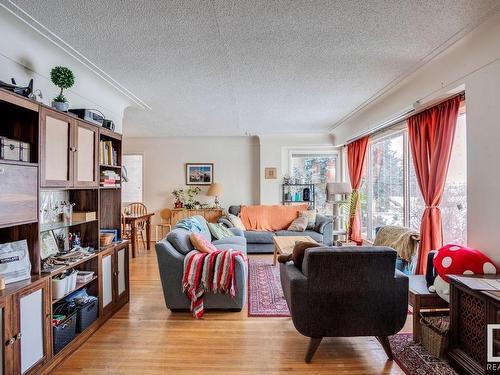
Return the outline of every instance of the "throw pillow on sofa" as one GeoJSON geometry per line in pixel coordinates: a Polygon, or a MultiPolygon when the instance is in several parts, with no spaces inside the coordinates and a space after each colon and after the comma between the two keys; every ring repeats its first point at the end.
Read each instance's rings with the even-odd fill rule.
{"type": "Polygon", "coordinates": [[[299,217],[302,216],[307,218],[308,222],[306,230],[307,229],[314,229],[316,221],[316,211],[310,210],[306,210],[308,211],[302,211],[299,213],[299,217]]]}
{"type": "Polygon", "coordinates": [[[294,265],[300,270],[302,271],[302,266],[305,253],[306,249],[314,247],[318,247],[322,245],[314,242],[308,242],[298,241],[295,245],[291,254],[286,254],[278,256],[278,262],[285,263],[289,261],[293,261],[294,265]]]}
{"type": "Polygon", "coordinates": [[[203,236],[197,233],[192,233],[190,236],[190,240],[194,248],[199,251],[203,253],[209,253],[213,252],[217,250],[217,248],[203,236]]]}
{"type": "Polygon", "coordinates": [[[289,231],[293,231],[302,232],[306,230],[308,223],[308,218],[305,216],[300,216],[294,220],[287,229],[289,231]]]}
{"type": "Polygon", "coordinates": [[[213,237],[217,240],[219,240],[224,238],[233,237],[234,235],[227,227],[220,223],[208,223],[208,226],[211,233],[213,237]]]}
{"type": "Polygon", "coordinates": [[[227,216],[229,220],[234,226],[235,227],[244,231],[246,230],[246,228],[243,223],[241,219],[239,217],[232,214],[228,214],[227,216]]]}

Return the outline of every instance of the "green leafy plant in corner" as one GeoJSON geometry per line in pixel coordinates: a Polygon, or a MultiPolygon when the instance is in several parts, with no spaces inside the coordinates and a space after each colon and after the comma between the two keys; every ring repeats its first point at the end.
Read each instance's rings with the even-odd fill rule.
{"type": "Polygon", "coordinates": [[[59,102],[67,102],[67,100],[63,94],[63,90],[70,88],[74,85],[75,77],[73,73],[69,68],[62,66],[57,66],[52,69],[50,74],[51,76],[51,80],[53,84],[60,88],[60,94],[54,98],[54,101],[59,102]]]}

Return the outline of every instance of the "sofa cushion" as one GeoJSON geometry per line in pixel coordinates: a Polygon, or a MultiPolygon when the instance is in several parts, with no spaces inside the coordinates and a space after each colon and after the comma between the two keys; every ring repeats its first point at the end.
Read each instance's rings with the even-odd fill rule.
{"type": "Polygon", "coordinates": [[[205,253],[210,253],[216,251],[217,249],[215,246],[202,235],[198,233],[191,233],[190,238],[191,242],[195,249],[196,249],[200,252],[205,253]]]}
{"type": "Polygon", "coordinates": [[[299,216],[304,217],[306,217],[308,222],[307,224],[307,228],[305,229],[314,229],[316,221],[316,217],[317,215],[316,211],[311,210],[308,210],[300,212],[299,216]]]}
{"type": "Polygon", "coordinates": [[[317,242],[322,243],[323,241],[323,235],[314,231],[308,230],[299,233],[294,231],[282,230],[283,231],[278,231],[274,233],[278,236],[298,236],[296,235],[304,236],[308,236],[315,240],[317,242]]]}
{"type": "Polygon", "coordinates": [[[233,237],[229,237],[218,240],[213,241],[212,243],[217,249],[219,245],[227,244],[231,245],[232,244],[236,245],[245,246],[247,242],[245,237],[235,236],[231,236],[233,237]]]}
{"type": "Polygon", "coordinates": [[[225,238],[234,236],[234,234],[227,227],[220,223],[208,223],[208,226],[213,238],[217,240],[225,238]]]}
{"type": "Polygon", "coordinates": [[[301,215],[293,221],[287,229],[289,231],[302,232],[307,229],[306,228],[308,224],[308,218],[305,216],[303,216],[301,215]]]}
{"type": "Polygon", "coordinates": [[[199,233],[201,234],[209,241],[211,241],[212,237],[212,236],[208,227],[206,219],[202,216],[200,215],[196,215],[192,217],[195,218],[200,222],[202,227],[202,231],[199,233]]]}
{"type": "Polygon", "coordinates": [[[245,226],[240,218],[240,217],[230,214],[227,215],[227,216],[229,220],[233,225],[235,227],[242,230],[246,230],[245,226]]]}
{"type": "Polygon", "coordinates": [[[274,232],[268,231],[246,231],[244,232],[245,238],[246,238],[248,243],[273,243],[274,232]]]}
{"type": "Polygon", "coordinates": [[[166,238],[169,243],[180,253],[184,255],[188,254],[188,253],[194,249],[194,248],[191,242],[190,237],[191,232],[185,229],[177,228],[168,233],[166,238]]]}

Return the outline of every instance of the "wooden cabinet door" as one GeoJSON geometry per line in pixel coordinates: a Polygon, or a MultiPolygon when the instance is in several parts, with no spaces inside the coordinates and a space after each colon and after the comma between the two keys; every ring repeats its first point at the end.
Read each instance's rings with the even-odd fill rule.
{"type": "Polygon", "coordinates": [[[117,247],[115,251],[115,261],[116,267],[115,276],[116,302],[119,304],[125,303],[129,298],[129,264],[128,245],[121,247],[117,247]]]}
{"type": "Polygon", "coordinates": [[[0,226],[5,226],[33,222],[37,221],[38,213],[38,168],[32,166],[10,165],[0,163],[0,226]]]}
{"type": "Polygon", "coordinates": [[[112,311],[116,300],[115,295],[114,281],[115,277],[115,270],[114,249],[109,249],[111,250],[104,253],[99,256],[100,285],[100,295],[99,297],[101,309],[101,316],[105,315],[112,311]]]}
{"type": "Polygon", "coordinates": [[[73,160],[74,156],[73,147],[73,130],[74,120],[69,118],[65,115],[43,107],[40,114],[40,146],[41,144],[40,159],[41,178],[40,185],[43,187],[71,187],[73,182],[73,160]]]}
{"type": "Polygon", "coordinates": [[[77,120],[75,121],[74,138],[74,174],[73,185],[76,187],[95,187],[99,185],[98,166],[98,128],[84,123],[77,120]]]}
{"type": "Polygon", "coordinates": [[[43,281],[18,293],[14,297],[14,304],[17,315],[14,320],[16,328],[14,332],[14,337],[16,338],[14,351],[15,355],[14,362],[15,373],[25,374],[29,372],[34,373],[51,357],[51,300],[48,281],[43,281]]]}
{"type": "Polygon", "coordinates": [[[14,374],[14,344],[15,340],[12,327],[12,297],[7,297],[0,299],[0,330],[1,328],[0,337],[0,346],[1,344],[0,353],[0,375],[9,374],[14,374]]]}

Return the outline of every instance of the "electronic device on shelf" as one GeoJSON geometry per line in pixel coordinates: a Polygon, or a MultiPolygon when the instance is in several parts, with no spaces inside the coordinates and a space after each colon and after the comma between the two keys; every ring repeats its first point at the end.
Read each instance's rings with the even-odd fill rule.
{"type": "Polygon", "coordinates": [[[104,116],[100,111],[92,109],[69,109],[69,112],[74,114],[79,117],[79,118],[92,123],[99,126],[102,126],[104,121],[104,116]]]}
{"type": "Polygon", "coordinates": [[[116,130],[115,129],[115,126],[113,121],[108,119],[104,119],[103,122],[102,127],[106,128],[112,131],[116,130]]]}

